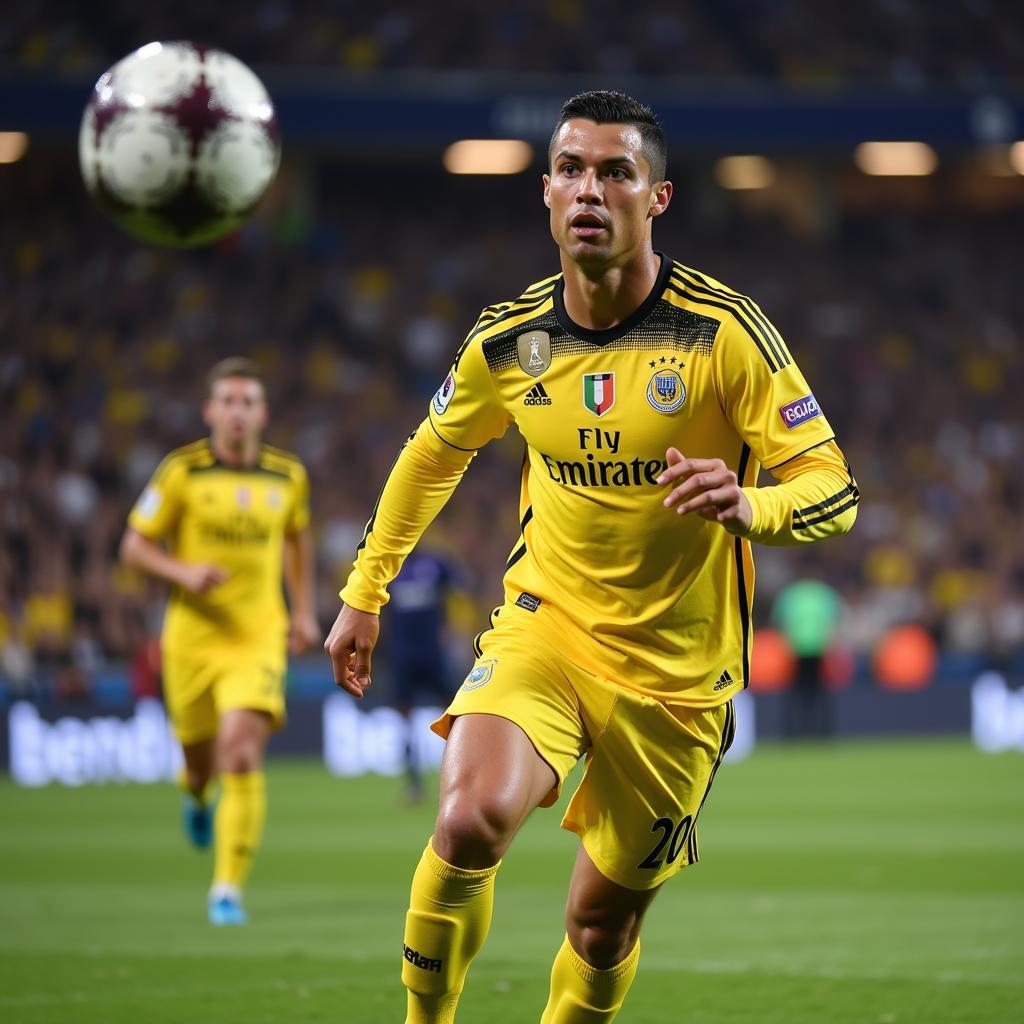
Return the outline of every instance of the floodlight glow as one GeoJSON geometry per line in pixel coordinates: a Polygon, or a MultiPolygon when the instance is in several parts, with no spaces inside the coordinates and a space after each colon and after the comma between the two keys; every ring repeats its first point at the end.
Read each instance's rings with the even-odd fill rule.
{"type": "Polygon", "coordinates": [[[533,160],[533,150],[529,143],[520,140],[502,139],[480,140],[460,140],[450,145],[445,152],[443,160],[446,170],[451,174],[472,175],[518,174],[527,169],[533,160]]]}
{"type": "Polygon", "coordinates": [[[18,131],[11,132],[0,132],[0,164],[15,163],[23,157],[28,147],[29,139],[26,133],[18,131]]]}
{"type": "Polygon", "coordinates": [[[1018,141],[1009,146],[1009,158],[1012,169],[1019,175],[1024,175],[1024,141],[1018,141]]]}
{"type": "Polygon", "coordinates": [[[938,159],[934,150],[926,143],[915,141],[873,141],[860,144],[855,150],[855,161],[859,169],[865,174],[879,176],[924,176],[932,174],[937,169],[938,159]]]}
{"type": "Polygon", "coordinates": [[[776,172],[774,164],[764,157],[753,155],[726,156],[717,161],[714,170],[715,179],[722,188],[734,190],[761,189],[769,187],[775,182],[776,172]]]}

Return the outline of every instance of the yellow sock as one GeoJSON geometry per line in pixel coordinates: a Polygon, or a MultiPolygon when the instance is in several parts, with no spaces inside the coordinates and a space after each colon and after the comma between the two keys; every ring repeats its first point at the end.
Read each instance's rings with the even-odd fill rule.
{"type": "Polygon", "coordinates": [[[414,874],[405,930],[402,980],[408,991],[406,1024],[451,1024],[470,964],[482,946],[490,926],[493,904],[494,879],[500,864],[481,870],[463,869],[449,864],[438,856],[429,842],[414,874]]]}
{"type": "Polygon", "coordinates": [[[551,986],[549,1000],[541,1019],[541,1024],[606,1024],[614,1020],[635,977],[639,955],[639,942],[622,962],[609,969],[598,969],[586,963],[572,947],[567,936],[555,959],[551,975],[551,986]]]}
{"type": "Polygon", "coordinates": [[[256,850],[259,846],[266,814],[266,794],[264,773],[259,771],[246,773],[223,773],[220,778],[222,791],[215,819],[215,845],[214,884],[225,883],[241,888],[248,876],[256,850]]]}

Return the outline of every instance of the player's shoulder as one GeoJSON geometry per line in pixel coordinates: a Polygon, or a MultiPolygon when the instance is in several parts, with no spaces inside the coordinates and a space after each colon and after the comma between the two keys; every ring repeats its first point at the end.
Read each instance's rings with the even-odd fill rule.
{"type": "Polygon", "coordinates": [[[730,287],[705,272],[699,271],[673,260],[665,292],[665,300],[678,307],[717,320],[728,329],[719,332],[717,343],[722,342],[727,346],[733,343],[744,345],[750,343],[756,347],[773,373],[791,364],[792,359],[778,331],[752,297],[730,287]]]}
{"type": "Polygon", "coordinates": [[[759,309],[752,298],[727,285],[705,272],[697,270],[673,259],[666,289],[666,297],[671,301],[678,300],[679,305],[700,306],[711,312],[720,320],[733,320],[745,310],[759,309]]]}
{"type": "Polygon", "coordinates": [[[521,326],[524,322],[541,317],[553,307],[554,293],[563,275],[559,273],[528,285],[516,298],[495,303],[484,308],[469,334],[467,340],[474,340],[482,344],[508,330],[521,326]]]}
{"type": "Polygon", "coordinates": [[[210,447],[208,438],[204,438],[174,449],[167,453],[158,467],[155,475],[161,479],[175,473],[188,473],[194,470],[208,467],[214,464],[215,458],[210,447]]]}
{"type": "Polygon", "coordinates": [[[265,471],[287,476],[291,479],[296,480],[306,477],[306,470],[300,458],[295,454],[265,443],[260,446],[259,467],[265,471]]]}
{"type": "Polygon", "coordinates": [[[517,362],[513,352],[517,344],[516,339],[531,331],[554,330],[556,325],[554,306],[555,293],[563,277],[559,273],[528,285],[517,298],[492,304],[484,309],[463,343],[456,358],[456,368],[467,350],[474,348],[481,354],[492,372],[505,368],[517,362]]]}

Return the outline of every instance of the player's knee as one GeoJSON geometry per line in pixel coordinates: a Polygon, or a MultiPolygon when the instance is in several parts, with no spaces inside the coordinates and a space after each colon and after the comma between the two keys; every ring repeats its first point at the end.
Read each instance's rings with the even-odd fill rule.
{"type": "Polygon", "coordinates": [[[242,774],[257,771],[262,767],[262,752],[260,744],[244,736],[239,736],[228,739],[220,745],[219,754],[219,767],[221,771],[234,774],[242,774]]]}
{"type": "Polygon", "coordinates": [[[467,793],[455,793],[443,800],[440,807],[433,842],[435,852],[443,859],[458,866],[470,869],[489,867],[501,859],[513,837],[518,817],[502,799],[467,793]]]}
{"type": "Polygon", "coordinates": [[[639,939],[639,927],[637,922],[581,921],[570,914],[567,921],[567,929],[572,946],[587,963],[600,970],[610,969],[625,960],[639,939]]]}

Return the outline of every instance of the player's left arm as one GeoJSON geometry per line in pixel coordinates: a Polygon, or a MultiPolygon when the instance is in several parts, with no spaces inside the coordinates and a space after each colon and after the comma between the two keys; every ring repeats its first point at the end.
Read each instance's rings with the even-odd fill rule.
{"type": "Polygon", "coordinates": [[[669,489],[663,504],[681,514],[695,513],[737,535],[769,545],[799,544],[848,532],[856,518],[859,490],[819,404],[775,329],[752,303],[742,321],[726,321],[712,353],[715,385],[723,411],[743,441],[745,453],[734,470],[720,458],[703,458],[671,448],[667,453],[668,466],[658,482],[669,489]],[[746,485],[737,473],[758,462],[767,466],[780,482],[776,487],[758,488],[755,481],[746,485]]]}
{"type": "Polygon", "coordinates": [[[283,558],[283,572],[290,608],[289,651],[294,654],[301,654],[320,640],[320,630],[315,608],[315,550],[310,526],[309,491],[308,478],[304,470],[297,469],[294,482],[295,494],[284,539],[283,558]]]}
{"type": "Polygon", "coordinates": [[[859,490],[837,445],[830,440],[796,457],[771,472],[781,482],[775,487],[740,486],[736,473],[720,459],[685,458],[676,448],[668,449],[669,467],[659,480],[665,485],[676,483],[664,500],[664,505],[680,514],[695,512],[703,518],[718,523],[730,532],[760,543],[777,546],[809,542],[848,532],[853,526],[859,501],[859,490]]]}

